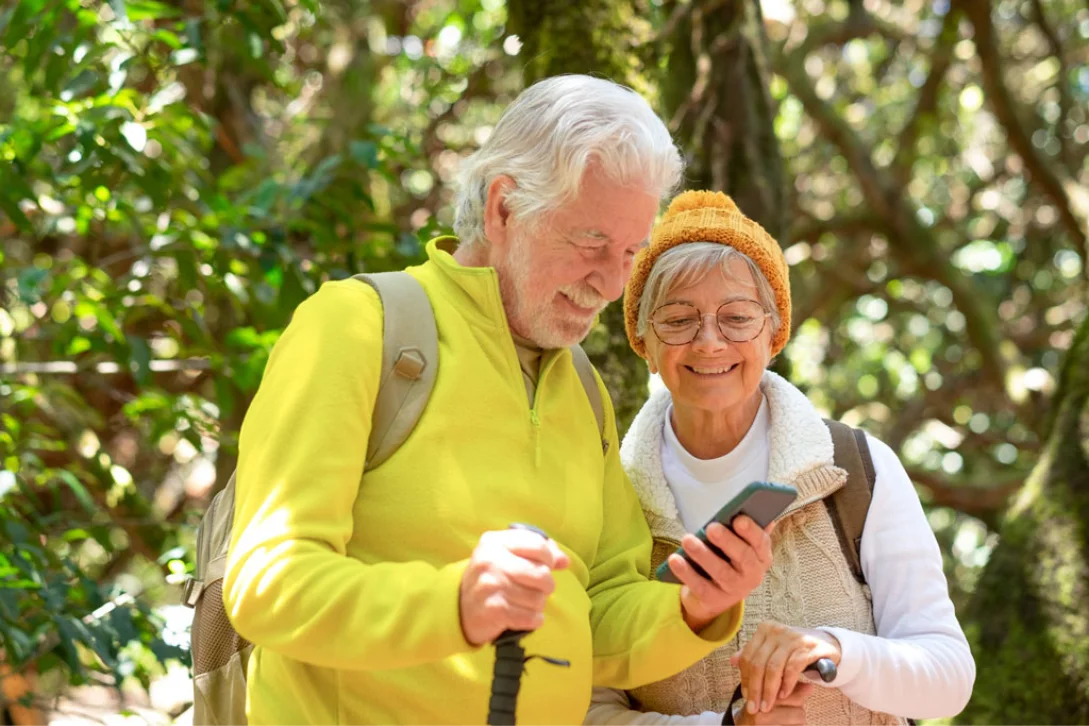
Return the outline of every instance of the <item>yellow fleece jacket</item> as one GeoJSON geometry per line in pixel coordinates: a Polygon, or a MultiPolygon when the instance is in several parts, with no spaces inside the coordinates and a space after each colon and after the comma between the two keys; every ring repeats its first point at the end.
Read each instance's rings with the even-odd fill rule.
{"type": "Polygon", "coordinates": [[[234,528],[224,585],[226,611],[240,635],[256,645],[249,664],[247,709],[251,723],[484,723],[487,710],[495,648],[472,648],[464,639],[459,620],[459,583],[480,534],[522,521],[541,527],[571,556],[571,567],[558,573],[541,628],[523,640],[527,653],[570,659],[570,669],[532,660],[526,667],[517,710],[518,723],[582,723],[594,684],[628,689],[667,677],[691,665],[735,635],[742,617],[739,605],[696,636],[683,622],[677,586],[647,580],[652,542],[636,496],[621,467],[612,409],[607,408],[609,450],[603,457],[596,420],[567,350],[545,352],[534,402],[530,407],[493,269],[461,267],[446,250],[457,241],[446,238],[428,244],[429,262],[408,271],[424,285],[435,311],[439,338],[439,369],[430,401],[415,430],[390,460],[363,476],[364,460],[381,365],[382,313],[376,292],[356,280],[329,282],[300,306],[274,350],[241,432],[234,528]]]}

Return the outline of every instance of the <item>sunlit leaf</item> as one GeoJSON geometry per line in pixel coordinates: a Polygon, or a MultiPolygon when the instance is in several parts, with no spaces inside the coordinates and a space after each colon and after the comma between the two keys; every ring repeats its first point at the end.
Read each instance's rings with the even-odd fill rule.
{"type": "Polygon", "coordinates": [[[125,3],[129,19],[133,21],[166,19],[180,16],[181,12],[178,8],[150,0],[130,0],[125,3]]]}

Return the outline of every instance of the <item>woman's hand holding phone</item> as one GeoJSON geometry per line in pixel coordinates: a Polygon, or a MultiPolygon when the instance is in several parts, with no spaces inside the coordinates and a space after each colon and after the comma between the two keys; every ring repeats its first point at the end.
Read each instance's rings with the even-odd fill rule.
{"type": "Polygon", "coordinates": [[[707,539],[729,559],[724,559],[693,534],[684,536],[681,544],[687,556],[707,573],[708,577],[701,576],[685,558],[675,553],[669,556],[668,566],[681,585],[681,603],[685,621],[694,632],[699,632],[721,614],[744,600],[760,583],[772,563],[771,533],[774,523],[762,530],[749,516],[741,515],[733,520],[732,527],[734,531],[718,522],[712,522],[705,529],[707,539]]]}

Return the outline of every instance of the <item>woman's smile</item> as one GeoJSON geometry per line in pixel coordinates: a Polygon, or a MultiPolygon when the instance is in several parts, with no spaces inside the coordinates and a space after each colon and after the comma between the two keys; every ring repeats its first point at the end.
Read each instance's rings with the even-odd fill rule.
{"type": "Polygon", "coordinates": [[[701,365],[684,365],[683,367],[688,371],[702,378],[723,378],[735,371],[740,364],[739,362],[728,364],[721,364],[711,365],[707,364],[701,365]]]}

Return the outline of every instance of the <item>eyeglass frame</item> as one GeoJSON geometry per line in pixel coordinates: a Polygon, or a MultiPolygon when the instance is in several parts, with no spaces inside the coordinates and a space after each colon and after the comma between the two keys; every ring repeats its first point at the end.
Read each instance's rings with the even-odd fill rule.
{"type": "Polygon", "coordinates": [[[748,298],[742,298],[724,302],[712,313],[704,313],[694,304],[683,302],[672,302],[661,305],[649,314],[648,322],[657,339],[664,345],[677,346],[688,345],[697,340],[703,328],[705,317],[712,316],[715,320],[715,325],[721,336],[731,343],[743,343],[750,342],[758,337],[766,327],[768,318],[773,317],[773,313],[758,301],[748,298]],[[695,309],[699,317],[699,323],[692,337],[687,341],[679,343],[671,343],[664,340],[657,329],[654,317],[659,310],[674,305],[684,305],[695,309]],[[750,337],[744,340],[736,340],[727,335],[718,322],[718,315],[722,308],[738,302],[748,302],[759,306],[764,312],[762,324],[758,330],[750,337]]]}

